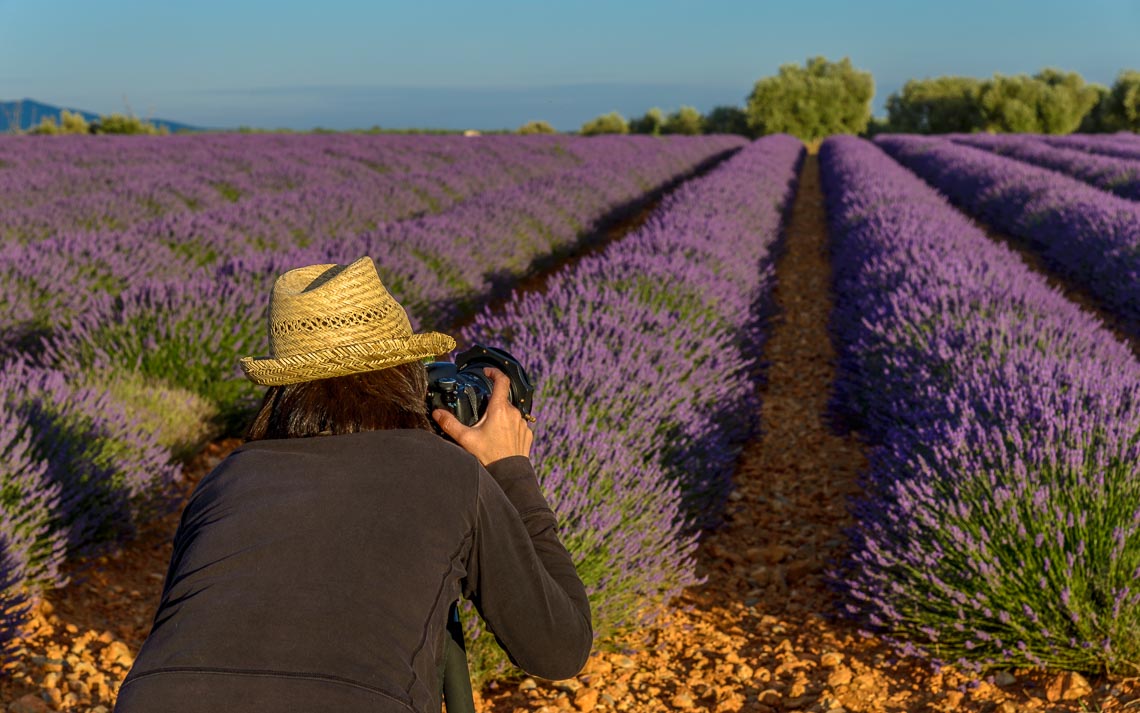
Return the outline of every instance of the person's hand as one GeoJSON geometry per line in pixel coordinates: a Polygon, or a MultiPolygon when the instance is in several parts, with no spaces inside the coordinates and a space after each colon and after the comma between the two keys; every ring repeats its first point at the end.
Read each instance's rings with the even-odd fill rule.
{"type": "Polygon", "coordinates": [[[510,379],[498,369],[487,366],[483,373],[492,380],[492,391],[485,414],[473,427],[464,426],[449,410],[435,409],[432,415],[443,431],[459,445],[472,454],[485,466],[503,458],[520,455],[528,458],[533,440],[533,433],[519,410],[511,404],[509,399],[510,379]]]}

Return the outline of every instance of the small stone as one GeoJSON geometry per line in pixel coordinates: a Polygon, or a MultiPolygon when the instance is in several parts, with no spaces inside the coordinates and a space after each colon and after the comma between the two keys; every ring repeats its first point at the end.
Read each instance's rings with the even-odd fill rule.
{"type": "Polygon", "coordinates": [[[771,565],[777,564],[795,551],[794,549],[783,545],[776,544],[761,548],[760,556],[766,564],[771,565]]]}
{"type": "Polygon", "coordinates": [[[8,713],[50,713],[51,709],[47,703],[39,696],[35,694],[28,694],[8,705],[8,713]]]}
{"type": "Polygon", "coordinates": [[[1078,673],[1074,672],[1068,672],[1064,676],[1062,700],[1076,700],[1085,698],[1093,693],[1093,689],[1086,679],[1078,673]]]}
{"type": "Polygon", "coordinates": [[[518,687],[520,691],[526,691],[535,689],[537,686],[537,682],[532,678],[526,678],[520,683],[518,687]]]}
{"type": "Polygon", "coordinates": [[[833,670],[829,675],[827,681],[828,685],[833,688],[849,684],[853,678],[853,672],[845,666],[840,665],[833,670]]]}
{"type": "Polygon", "coordinates": [[[782,699],[782,697],[779,692],[773,689],[767,689],[760,693],[758,700],[762,704],[776,708],[780,707],[782,699]]]}
{"type": "Polygon", "coordinates": [[[570,694],[574,694],[582,688],[582,684],[577,679],[568,679],[554,682],[551,684],[556,690],[563,691],[570,694]]]}
{"type": "Polygon", "coordinates": [[[955,690],[951,690],[946,693],[945,700],[951,709],[957,709],[965,696],[962,692],[955,690]]]}
{"type": "Polygon", "coordinates": [[[736,667],[734,678],[739,681],[745,683],[750,682],[754,674],[754,669],[747,664],[743,663],[736,667]]]}
{"type": "Polygon", "coordinates": [[[862,688],[870,690],[878,687],[877,682],[873,674],[863,674],[855,678],[852,683],[857,688],[862,688]]]}
{"type": "Polygon", "coordinates": [[[629,657],[621,654],[613,659],[613,664],[619,668],[628,669],[636,668],[636,663],[629,657]]]}
{"type": "Polygon", "coordinates": [[[671,699],[670,703],[674,708],[683,709],[690,709],[695,705],[692,696],[686,691],[682,691],[671,699]]]}
{"type": "Polygon", "coordinates": [[[1016,683],[1016,679],[1012,674],[1007,671],[1000,671],[994,675],[994,685],[1001,687],[1006,687],[1016,683]]]}
{"type": "Polygon", "coordinates": [[[842,653],[834,652],[829,652],[822,655],[820,659],[820,665],[826,668],[834,668],[838,666],[842,663],[844,656],[842,653]]]}
{"type": "Polygon", "coordinates": [[[574,697],[574,704],[576,708],[584,713],[588,713],[596,707],[600,692],[596,689],[588,687],[583,687],[577,691],[574,697]]]}

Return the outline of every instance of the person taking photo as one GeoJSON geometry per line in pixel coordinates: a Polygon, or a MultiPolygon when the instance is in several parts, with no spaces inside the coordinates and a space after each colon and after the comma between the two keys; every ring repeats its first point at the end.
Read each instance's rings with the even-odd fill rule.
{"type": "Polygon", "coordinates": [[[495,368],[486,371],[494,386],[483,418],[469,428],[445,410],[427,414],[425,360],[454,350],[454,339],[436,332],[413,334],[406,312],[383,286],[371,258],[364,257],[347,265],[314,265],[285,272],[274,283],[269,304],[269,356],[240,360],[247,378],[268,388],[245,442],[197,484],[182,514],[153,627],[121,687],[115,712],[318,711],[439,712],[449,609],[460,596],[470,599],[512,661],[530,674],[549,679],[571,678],[584,667],[594,641],[586,591],[558,534],[556,518],[540,490],[529,456],[534,433],[508,398],[509,379],[495,368]],[[455,443],[434,433],[431,418],[455,443]]]}

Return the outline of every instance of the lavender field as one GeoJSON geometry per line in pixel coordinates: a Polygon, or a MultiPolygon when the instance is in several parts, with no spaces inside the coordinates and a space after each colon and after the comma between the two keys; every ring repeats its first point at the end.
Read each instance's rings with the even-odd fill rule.
{"type": "Polygon", "coordinates": [[[0,343],[4,348],[0,385],[6,416],[0,438],[4,500],[0,523],[1,639],[13,640],[30,596],[61,584],[61,563],[104,542],[129,537],[137,523],[169,508],[170,485],[179,478],[180,461],[212,436],[239,432],[259,396],[236,367],[240,356],[264,353],[266,300],[275,275],[297,265],[351,261],[363,253],[374,257],[386,285],[409,310],[414,324],[443,330],[538,265],[566,252],[604,220],[700,167],[741,147],[737,137],[647,138],[492,137],[474,142],[458,137],[427,137],[396,141],[358,137],[238,137],[220,136],[155,141],[79,140],[42,143],[17,137],[0,141],[0,180],[8,181],[0,258],[0,343]]]}
{"type": "MultiPolygon", "coordinates": [[[[237,370],[237,358],[264,351],[265,305],[274,276],[295,266],[370,256],[418,329],[457,330],[461,348],[474,341],[497,344],[523,358],[538,385],[535,466],[590,596],[599,640],[642,626],[682,591],[701,582],[696,556],[699,538],[722,524],[741,452],[763,430],[758,393],[766,375],[762,351],[777,319],[775,267],[807,154],[800,140],[779,133],[750,142],[738,137],[569,137],[219,136],[7,138],[0,140],[0,610],[0,646],[17,644],[30,607],[41,593],[64,585],[67,561],[129,539],[141,524],[172,509],[184,461],[217,436],[239,433],[260,395],[237,370]],[[571,259],[586,238],[668,188],[643,224],[587,257],[571,259]],[[521,281],[553,265],[542,289],[503,300],[521,281]]],[[[825,140],[818,154],[829,230],[834,306],[828,323],[838,359],[829,417],[864,443],[869,461],[853,500],[846,558],[827,563],[837,612],[902,655],[979,672],[1019,667],[1135,675],[1140,663],[1140,365],[1131,347],[986,232],[1009,232],[1039,254],[1053,277],[1118,319],[1131,339],[1140,339],[1140,145],[1124,136],[884,135],[870,141],[842,135],[825,140]]],[[[472,662],[479,677],[503,675],[509,663],[474,615],[468,615],[472,662]]]]}

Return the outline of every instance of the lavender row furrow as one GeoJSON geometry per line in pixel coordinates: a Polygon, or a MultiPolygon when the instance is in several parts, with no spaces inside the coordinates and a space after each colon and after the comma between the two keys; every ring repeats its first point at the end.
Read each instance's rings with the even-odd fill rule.
{"type": "Polygon", "coordinates": [[[1140,204],[1114,195],[1052,171],[939,138],[898,135],[877,136],[875,143],[967,211],[999,230],[1023,239],[1057,272],[1088,292],[1120,320],[1123,330],[1140,337],[1140,204]]]}
{"type": "Polygon", "coordinates": [[[0,239],[38,239],[69,230],[118,230],[168,215],[230,209],[232,203],[277,196],[277,204],[288,206],[305,197],[303,189],[318,187],[361,196],[392,191],[409,182],[422,195],[416,209],[425,209],[434,202],[444,203],[477,190],[580,164],[580,157],[564,147],[571,139],[555,137],[482,137],[474,141],[460,137],[401,137],[339,136],[240,136],[222,135],[187,137],[0,137],[0,239]]]}
{"type": "MultiPolygon", "coordinates": [[[[701,179],[685,184],[659,205],[646,224],[627,237],[552,277],[544,291],[517,296],[499,312],[483,311],[461,335],[460,342],[496,344],[524,357],[537,383],[535,458],[542,488],[556,508],[566,543],[584,575],[591,599],[595,631],[600,638],[637,623],[636,616],[650,604],[666,601],[684,586],[695,583],[693,528],[716,522],[729,491],[734,463],[744,440],[756,431],[758,414],[755,380],[772,285],[771,252],[794,192],[804,149],[800,141],[782,134],[761,139],[701,179]]],[[[494,645],[487,636],[477,639],[479,660],[495,660],[494,645]]]]}
{"type": "Polygon", "coordinates": [[[1042,140],[1054,146],[1079,150],[1093,154],[1126,159],[1140,160],[1140,141],[1136,141],[1136,135],[1128,131],[1116,134],[1106,135],[1098,135],[1079,134],[1055,136],[1041,136],[1042,140]]]}
{"type": "Polygon", "coordinates": [[[199,216],[201,228],[227,224],[232,214],[306,211],[317,217],[329,197],[366,214],[359,219],[364,226],[376,210],[383,221],[429,210],[441,210],[467,196],[581,164],[580,158],[563,147],[571,139],[551,137],[490,137],[473,140],[460,137],[417,137],[401,146],[377,137],[220,137],[182,137],[123,143],[123,137],[18,137],[0,141],[0,161],[5,161],[5,148],[27,151],[36,147],[56,154],[56,162],[39,161],[18,170],[15,164],[0,172],[0,186],[10,190],[0,198],[0,240],[34,241],[74,229],[107,233],[130,228],[161,230],[165,220],[199,216]],[[409,148],[422,159],[420,166],[407,162],[409,148]]]}
{"type": "Polygon", "coordinates": [[[832,573],[833,582],[846,594],[848,612],[894,643],[902,653],[981,669],[1043,665],[1087,671],[1127,671],[1140,663],[1140,368],[1127,347],[1025,266],[1011,249],[994,242],[936,192],[871,143],[847,136],[825,141],[820,159],[831,230],[836,306],[831,325],[839,354],[835,408],[873,446],[854,513],[850,561],[832,573]]]}
{"type": "Polygon", "coordinates": [[[1133,160],[1087,153],[1079,150],[1050,145],[1037,136],[1020,134],[995,135],[987,134],[969,134],[965,135],[952,135],[948,137],[957,143],[987,150],[997,154],[1063,173],[1101,189],[1131,200],[1140,200],[1140,159],[1133,160]]]}

